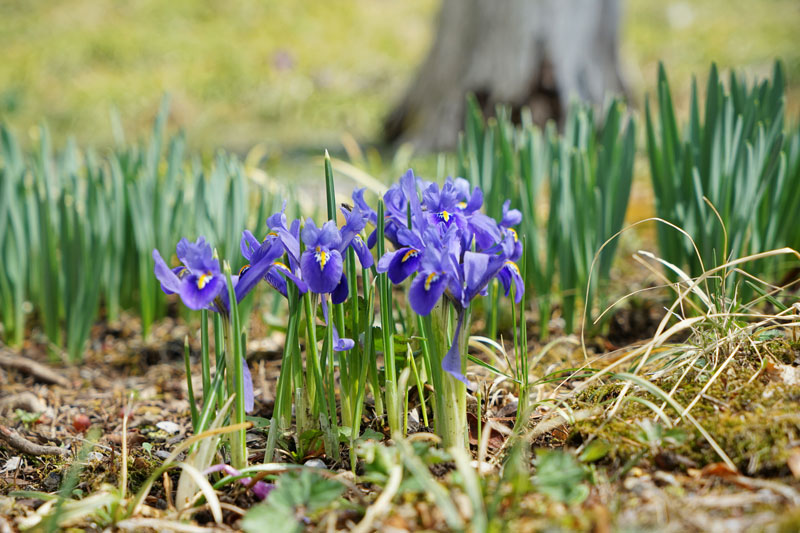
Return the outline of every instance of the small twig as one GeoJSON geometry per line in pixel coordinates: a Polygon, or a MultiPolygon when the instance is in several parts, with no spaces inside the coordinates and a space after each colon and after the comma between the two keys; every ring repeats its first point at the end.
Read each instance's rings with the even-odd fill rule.
{"type": "Polygon", "coordinates": [[[0,438],[13,448],[23,453],[36,456],[51,455],[65,455],[69,453],[68,449],[52,446],[40,445],[32,442],[19,435],[16,431],[10,429],[0,424],[0,438]]]}
{"type": "Polygon", "coordinates": [[[38,380],[68,388],[72,386],[69,379],[46,366],[31,359],[15,353],[4,346],[0,344],[0,366],[16,370],[32,376],[38,380]]]}
{"type": "Polygon", "coordinates": [[[553,416],[543,420],[526,433],[525,437],[528,441],[539,436],[554,430],[560,426],[573,424],[575,422],[589,419],[598,416],[602,413],[602,409],[597,407],[575,411],[572,415],[572,420],[567,419],[561,412],[555,412],[553,416]]]}
{"type": "Polygon", "coordinates": [[[25,391],[20,393],[0,399],[0,411],[17,409],[18,408],[31,413],[43,413],[48,409],[39,398],[31,392],[25,391]]]}

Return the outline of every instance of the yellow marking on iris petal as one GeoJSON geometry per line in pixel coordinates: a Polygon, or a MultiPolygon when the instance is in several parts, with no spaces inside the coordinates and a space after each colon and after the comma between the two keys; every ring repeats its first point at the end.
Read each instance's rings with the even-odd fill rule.
{"type": "Polygon", "coordinates": [[[209,271],[199,277],[197,281],[197,285],[198,289],[202,290],[206,286],[213,276],[211,272],[209,271]]]}
{"type": "Polygon", "coordinates": [[[463,210],[464,209],[467,207],[467,203],[463,201],[462,201],[457,204],[457,207],[463,210]]]}
{"type": "Polygon", "coordinates": [[[418,255],[418,250],[414,249],[410,249],[410,250],[406,252],[403,256],[401,260],[401,262],[405,262],[412,257],[414,257],[418,255]]]}
{"type": "Polygon", "coordinates": [[[518,242],[518,234],[516,230],[512,228],[508,228],[508,230],[512,235],[515,243],[518,242]]]}
{"type": "Polygon", "coordinates": [[[329,259],[329,253],[323,250],[322,251],[320,246],[317,246],[315,252],[315,258],[317,262],[318,262],[320,266],[320,270],[324,270],[325,266],[329,259]]]}
{"type": "Polygon", "coordinates": [[[288,272],[291,272],[290,268],[286,265],[283,263],[279,261],[276,261],[272,263],[274,267],[275,266],[278,267],[288,272]]]}
{"type": "Polygon", "coordinates": [[[436,281],[437,281],[439,277],[439,273],[434,272],[429,274],[426,278],[424,283],[424,287],[426,291],[430,290],[431,284],[436,281]]]}
{"type": "Polygon", "coordinates": [[[515,263],[511,261],[505,261],[505,265],[512,269],[516,274],[520,275],[520,271],[518,265],[515,263]]]}
{"type": "Polygon", "coordinates": [[[445,210],[441,212],[438,215],[440,219],[444,220],[445,223],[449,222],[451,215],[448,211],[445,210]]]}
{"type": "Polygon", "coordinates": [[[241,276],[252,266],[249,264],[245,264],[245,265],[241,267],[238,273],[239,276],[241,276]]]}

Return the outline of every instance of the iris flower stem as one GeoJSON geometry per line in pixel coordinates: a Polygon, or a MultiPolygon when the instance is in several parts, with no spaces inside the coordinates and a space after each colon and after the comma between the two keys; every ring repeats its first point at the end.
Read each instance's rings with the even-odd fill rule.
{"type": "MultiPolygon", "coordinates": [[[[368,287],[371,299],[369,312],[367,316],[368,324],[365,334],[365,343],[366,371],[371,390],[372,390],[375,403],[375,413],[378,418],[382,418],[384,414],[384,409],[383,396],[381,393],[381,387],[378,376],[377,355],[374,342],[373,332],[375,291],[377,277],[374,264],[369,270],[371,274],[372,281],[368,286],[365,281],[365,295],[368,287]]],[[[367,280],[366,273],[367,269],[364,269],[364,280],[367,280]]]]}
{"type": "MultiPolygon", "coordinates": [[[[292,396],[295,389],[295,384],[302,385],[302,362],[296,360],[300,353],[298,336],[300,316],[299,299],[297,288],[290,284],[287,288],[287,294],[289,302],[289,317],[281,365],[281,371],[278,378],[274,413],[271,419],[264,459],[265,463],[272,462],[278,434],[282,430],[288,428],[291,423],[291,416],[292,396]]],[[[299,404],[296,409],[300,410],[299,404]]]]}
{"type": "Polygon", "coordinates": [[[289,427],[291,420],[291,404],[294,387],[293,381],[300,386],[302,379],[302,375],[298,376],[295,370],[298,366],[295,361],[296,355],[299,351],[298,339],[299,321],[298,292],[296,287],[290,284],[287,288],[287,294],[289,302],[289,315],[280,373],[278,379],[276,394],[275,412],[279,425],[284,428],[289,427]]]}
{"type": "MultiPolygon", "coordinates": [[[[338,461],[340,457],[338,442],[338,426],[335,393],[335,373],[334,362],[335,358],[333,334],[334,325],[330,321],[326,328],[325,357],[327,364],[326,372],[325,376],[328,381],[326,388],[328,404],[328,439],[329,443],[327,453],[338,461]]],[[[322,295],[321,298],[327,298],[327,295],[322,295]]]]}
{"type": "MultiPolygon", "coordinates": [[[[394,329],[392,310],[391,287],[386,273],[378,274],[378,280],[384,360],[385,370],[385,387],[386,405],[389,427],[392,434],[400,434],[402,429],[400,424],[399,409],[397,398],[397,379],[395,365],[394,341],[393,337],[394,329]]],[[[379,200],[377,212],[377,257],[383,257],[385,250],[384,202],[379,200]]]]}
{"type": "Polygon", "coordinates": [[[416,362],[409,344],[408,353],[408,362],[410,366],[412,375],[418,390],[419,395],[424,425],[428,427],[428,420],[426,402],[424,395],[424,389],[422,380],[417,368],[416,362]]]}
{"type": "MultiPolygon", "coordinates": [[[[528,415],[529,376],[527,342],[527,333],[523,302],[519,307],[519,313],[517,316],[516,306],[512,304],[512,317],[514,332],[514,344],[517,373],[517,378],[520,384],[518,397],[519,401],[515,425],[519,427],[524,423],[528,415]]],[[[512,303],[515,299],[516,288],[512,286],[510,295],[512,303]]]]}
{"type": "MultiPolygon", "coordinates": [[[[220,361],[219,370],[211,384],[210,391],[208,398],[204,397],[204,401],[202,409],[199,414],[195,435],[203,433],[208,427],[215,415],[215,411],[214,406],[221,389],[223,374],[225,364],[224,359],[220,361]]],[[[189,449],[189,454],[196,450],[201,441],[196,441],[189,449]]]]}
{"type": "Polygon", "coordinates": [[[186,378],[187,384],[188,398],[190,405],[191,417],[193,430],[197,433],[197,426],[199,418],[193,387],[190,362],[190,349],[187,335],[184,340],[184,358],[186,378]]]}
{"type": "Polygon", "coordinates": [[[302,388],[298,387],[295,391],[294,398],[295,398],[296,424],[295,441],[299,457],[304,457],[304,441],[299,437],[302,435],[309,429],[308,416],[307,398],[302,388]]]}
{"type": "MultiPolygon", "coordinates": [[[[320,365],[320,356],[317,345],[314,306],[312,302],[312,293],[308,292],[304,295],[307,335],[307,372],[311,371],[312,377],[307,381],[314,381],[314,395],[310,397],[312,413],[312,419],[319,421],[319,426],[325,434],[326,452],[332,456],[338,457],[338,434],[334,442],[333,431],[339,432],[335,425],[335,397],[333,397],[333,409],[329,409],[329,403],[330,397],[326,397],[325,377],[323,373],[326,369],[324,364],[320,365]]],[[[332,340],[328,344],[332,347],[332,340]]]]}
{"type": "MultiPolygon", "coordinates": [[[[244,348],[242,340],[240,317],[234,287],[232,282],[230,265],[225,261],[224,272],[226,277],[230,304],[230,314],[229,319],[222,322],[226,325],[225,332],[228,340],[227,361],[229,391],[235,393],[234,407],[232,419],[234,424],[246,422],[245,407],[243,370],[244,348]]],[[[234,468],[241,469],[247,467],[246,430],[243,428],[231,433],[231,463],[234,468]]]]}
{"type": "MultiPolygon", "coordinates": [[[[429,344],[426,342],[422,342],[421,348],[426,380],[431,380],[432,373],[431,358],[429,344]]],[[[420,392],[421,403],[423,412],[423,420],[426,427],[429,427],[428,415],[423,395],[422,394],[425,389],[421,389],[420,392]]],[[[424,330],[423,317],[419,315],[416,315],[417,327],[420,335],[424,337],[424,330]]],[[[431,396],[432,406],[435,409],[436,400],[435,395],[431,396]]]]}
{"type": "MultiPolygon", "coordinates": [[[[342,352],[334,352],[333,347],[332,336],[331,339],[330,360],[331,364],[338,359],[339,365],[339,371],[342,393],[340,396],[341,400],[342,420],[350,424],[352,417],[352,398],[349,393],[350,391],[350,370],[348,367],[354,355],[354,350],[342,352]]],[[[341,336],[346,336],[345,327],[345,321],[344,304],[332,304],[332,317],[333,323],[341,336]]]]}
{"type": "MultiPolygon", "coordinates": [[[[215,373],[218,375],[224,372],[224,366],[220,365],[225,363],[225,345],[224,328],[222,316],[220,313],[214,313],[214,329],[216,365],[215,368],[215,373]]],[[[217,394],[217,407],[220,411],[224,404],[226,394],[217,394]]],[[[225,381],[220,379],[214,389],[218,389],[225,386],[225,381]]]]}
{"type": "MultiPolygon", "coordinates": [[[[364,343],[360,358],[359,377],[355,393],[356,397],[351,438],[351,449],[354,449],[355,440],[360,433],[361,416],[363,409],[368,373],[374,354],[374,346],[372,324],[372,318],[374,314],[374,292],[371,285],[368,281],[368,269],[362,269],[362,276],[363,292],[366,304],[366,309],[363,322],[356,332],[364,331],[364,343]]],[[[357,455],[351,453],[351,467],[355,472],[357,455]]],[[[381,394],[376,394],[376,410],[381,394]]]]}
{"type": "MultiPolygon", "coordinates": [[[[348,248],[345,265],[349,282],[349,290],[350,320],[351,334],[355,341],[353,349],[346,354],[344,363],[347,367],[347,384],[342,380],[342,423],[351,428],[351,445],[356,437],[357,426],[356,413],[361,410],[358,407],[359,397],[358,393],[362,362],[362,353],[361,346],[358,340],[360,330],[359,323],[358,284],[355,253],[352,248],[348,248]],[[347,411],[344,410],[347,404],[347,411]]],[[[345,330],[341,328],[340,335],[347,336],[345,330]]],[[[340,358],[340,367],[344,366],[340,358]]],[[[341,324],[344,324],[344,316],[341,324]]]]}
{"type": "Polygon", "coordinates": [[[397,377],[395,365],[394,335],[394,328],[392,314],[392,302],[390,288],[385,274],[381,274],[383,285],[381,293],[381,316],[384,354],[386,406],[390,430],[393,434],[400,431],[399,408],[397,396],[397,377]]]}
{"type": "Polygon", "coordinates": [[[487,326],[487,331],[486,335],[492,339],[498,338],[497,337],[499,302],[500,292],[497,280],[493,280],[489,283],[488,290],[488,301],[490,306],[488,316],[489,314],[489,322],[487,326]]]}
{"type": "Polygon", "coordinates": [[[423,322],[426,326],[425,333],[431,354],[432,376],[436,391],[435,414],[436,434],[442,438],[442,445],[446,450],[454,446],[465,449],[467,444],[466,435],[466,388],[464,384],[442,369],[442,361],[453,341],[457,342],[461,361],[461,369],[462,375],[466,368],[466,352],[469,327],[469,311],[465,309],[462,325],[457,338],[453,339],[448,331],[450,323],[449,304],[440,302],[423,322]]]}
{"type": "Polygon", "coordinates": [[[318,389],[321,385],[321,376],[320,361],[317,343],[315,321],[314,307],[312,301],[312,294],[308,292],[303,295],[306,329],[306,350],[307,358],[306,362],[307,368],[307,375],[306,379],[308,390],[308,397],[313,417],[311,418],[316,419],[320,411],[318,397],[318,389]]]}
{"type": "Polygon", "coordinates": [[[444,399],[439,396],[439,392],[443,389],[441,363],[443,356],[441,351],[439,335],[436,334],[434,327],[432,314],[424,316],[420,316],[421,332],[424,339],[424,351],[427,352],[430,366],[432,370],[429,376],[434,389],[433,399],[434,427],[436,433],[440,435],[440,430],[443,430],[443,425],[444,421],[440,418],[440,404],[444,399]]]}
{"type": "MultiPolygon", "coordinates": [[[[345,336],[344,308],[343,304],[333,304],[332,309],[331,325],[329,323],[328,342],[328,350],[331,380],[330,385],[330,394],[334,394],[333,369],[335,359],[339,359],[339,370],[342,389],[341,399],[342,419],[350,422],[352,418],[352,411],[351,398],[349,392],[349,372],[346,364],[342,364],[342,359],[349,359],[347,351],[337,355],[333,348],[332,325],[336,327],[342,336],[345,336]]],[[[327,215],[329,220],[336,222],[337,216],[334,178],[330,156],[326,149],[324,157],[324,169],[326,188],[327,215]]],[[[335,403],[331,409],[331,428],[336,429],[335,410],[335,403]]],[[[347,260],[351,263],[351,258],[349,254],[347,260]]],[[[338,457],[338,443],[336,452],[338,457]]],[[[351,284],[356,282],[352,279],[351,284]]],[[[328,296],[322,295],[323,299],[328,296]]]]}
{"type": "Polygon", "coordinates": [[[210,373],[209,339],[208,322],[208,311],[204,308],[201,312],[201,363],[202,387],[204,402],[210,393],[211,382],[210,373]]]}

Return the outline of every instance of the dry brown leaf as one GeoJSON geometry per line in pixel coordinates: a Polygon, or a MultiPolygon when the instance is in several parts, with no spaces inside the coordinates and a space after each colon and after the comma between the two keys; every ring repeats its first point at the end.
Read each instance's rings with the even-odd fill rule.
{"type": "Polygon", "coordinates": [[[710,477],[712,476],[725,478],[739,476],[739,474],[736,470],[732,469],[724,463],[720,462],[718,463],[713,463],[706,466],[701,470],[701,477],[710,477]]]}
{"type": "Polygon", "coordinates": [[[773,380],[781,382],[789,386],[796,386],[800,385],[800,366],[795,366],[778,363],[770,363],[767,367],[767,373],[773,380]]]}
{"type": "Polygon", "coordinates": [[[800,479],[800,447],[796,447],[791,451],[788,459],[787,460],[787,464],[795,478],[800,479]]]}

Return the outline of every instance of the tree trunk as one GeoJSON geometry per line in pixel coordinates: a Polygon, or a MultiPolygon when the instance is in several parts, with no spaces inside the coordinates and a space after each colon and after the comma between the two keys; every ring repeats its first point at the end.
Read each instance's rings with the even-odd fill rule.
{"type": "Polygon", "coordinates": [[[618,55],[620,0],[443,0],[434,43],[415,79],[398,105],[385,119],[384,130],[387,141],[410,141],[422,150],[452,149],[456,144],[458,133],[462,128],[466,93],[473,92],[487,114],[499,103],[510,104],[515,111],[524,106],[530,107],[537,122],[561,118],[572,97],[602,105],[607,93],[624,93],[625,89],[620,71],[618,55]]]}

